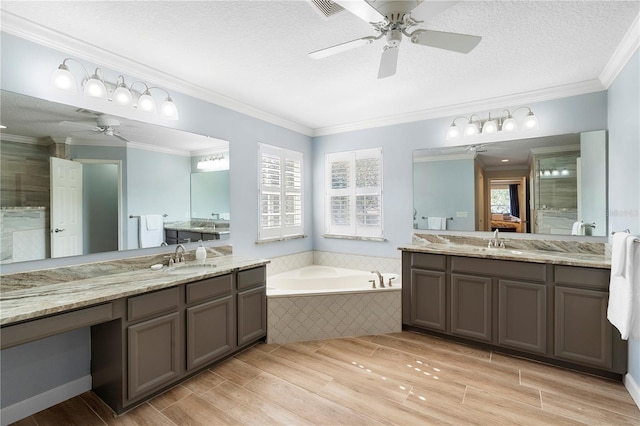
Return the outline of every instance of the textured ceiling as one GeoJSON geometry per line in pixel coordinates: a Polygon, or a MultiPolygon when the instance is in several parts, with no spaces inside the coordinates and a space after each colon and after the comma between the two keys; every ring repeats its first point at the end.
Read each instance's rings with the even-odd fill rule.
{"type": "Polygon", "coordinates": [[[306,0],[274,1],[167,1],[145,2],[80,1],[16,2],[2,0],[0,7],[5,11],[196,85],[236,101],[312,129],[323,129],[552,88],[598,79],[640,10],[640,2],[602,1],[481,1],[459,2],[435,16],[419,16],[424,21],[420,28],[480,35],[483,39],[476,49],[466,55],[412,44],[406,39],[401,43],[397,75],[379,81],[376,76],[384,40],[317,61],[306,56],[308,52],[375,33],[369,25],[346,11],[326,20],[306,0]]]}

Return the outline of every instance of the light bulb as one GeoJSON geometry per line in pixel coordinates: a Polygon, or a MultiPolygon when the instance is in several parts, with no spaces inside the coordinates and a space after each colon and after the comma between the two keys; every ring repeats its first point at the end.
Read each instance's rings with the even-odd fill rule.
{"type": "Polygon", "coordinates": [[[155,112],[156,110],[156,105],[155,101],[151,95],[150,94],[148,90],[146,90],[140,97],[138,101],[138,108],[143,111],[148,112],[155,112]]]}
{"type": "Polygon", "coordinates": [[[455,123],[452,123],[447,132],[447,134],[446,139],[449,140],[457,138],[461,135],[459,129],[455,123]]]}
{"type": "Polygon", "coordinates": [[[525,118],[523,123],[523,127],[528,130],[532,130],[540,128],[539,127],[539,123],[537,117],[532,113],[534,112],[529,112],[529,113],[525,118]]]}
{"type": "Polygon", "coordinates": [[[496,133],[498,129],[497,122],[492,119],[488,119],[484,124],[482,128],[482,132],[483,134],[487,134],[496,133]]]}
{"type": "Polygon", "coordinates": [[[561,173],[561,175],[566,176],[567,176],[571,173],[566,169],[563,169],[561,173]]]}
{"type": "Polygon", "coordinates": [[[132,104],[133,100],[132,95],[130,91],[126,86],[127,85],[122,84],[117,87],[113,93],[113,99],[116,104],[124,106],[128,106],[132,104]]]}
{"type": "Polygon", "coordinates": [[[61,64],[51,75],[50,83],[52,87],[68,92],[72,94],[77,94],[77,88],[75,79],[73,75],[65,64],[61,64]]]}
{"type": "Polygon", "coordinates": [[[517,129],[517,123],[515,119],[511,116],[509,114],[509,117],[503,122],[502,127],[502,131],[505,132],[509,132],[516,131],[517,129]]]}
{"type": "Polygon", "coordinates": [[[91,78],[86,81],[84,85],[84,96],[94,97],[107,99],[107,91],[105,85],[97,74],[94,74],[91,78]]]}
{"type": "Polygon", "coordinates": [[[173,101],[172,101],[171,97],[167,97],[167,99],[162,104],[160,109],[162,116],[168,119],[173,120],[178,120],[178,114],[177,109],[173,101]]]}
{"type": "Polygon", "coordinates": [[[473,136],[478,134],[479,133],[479,129],[477,123],[470,121],[469,121],[465,128],[464,132],[465,136],[473,136]]]}
{"type": "Polygon", "coordinates": [[[551,173],[552,176],[559,176],[560,172],[558,170],[554,169],[551,173]]]}

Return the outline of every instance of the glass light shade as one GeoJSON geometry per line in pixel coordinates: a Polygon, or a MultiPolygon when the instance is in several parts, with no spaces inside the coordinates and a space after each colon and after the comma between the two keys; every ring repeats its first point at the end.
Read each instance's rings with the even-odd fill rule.
{"type": "Polygon", "coordinates": [[[130,106],[133,102],[133,98],[131,93],[129,89],[124,85],[119,85],[113,93],[113,100],[116,104],[124,106],[130,106]]]}
{"type": "Polygon", "coordinates": [[[107,91],[105,86],[103,82],[96,73],[91,78],[86,81],[84,85],[84,96],[94,97],[107,99],[107,91]]]}
{"type": "Polygon", "coordinates": [[[160,110],[163,117],[170,120],[178,120],[178,114],[177,109],[174,103],[171,98],[172,97],[168,97],[162,104],[160,110]]]}
{"type": "Polygon", "coordinates": [[[561,175],[566,176],[567,176],[571,173],[566,169],[564,169],[561,171],[561,175]]]}
{"type": "Polygon", "coordinates": [[[50,81],[52,87],[65,91],[72,94],[77,94],[77,87],[75,79],[73,75],[69,70],[67,66],[62,64],[52,73],[50,81]]]}
{"type": "Polygon", "coordinates": [[[464,133],[465,136],[473,136],[478,134],[479,132],[479,128],[477,123],[475,122],[469,121],[467,125],[465,126],[464,133]]]}
{"type": "Polygon", "coordinates": [[[496,133],[498,129],[498,126],[496,120],[492,119],[490,119],[485,122],[482,128],[482,132],[483,134],[487,134],[496,133]]]}
{"type": "Polygon", "coordinates": [[[155,101],[151,95],[150,94],[148,90],[143,93],[138,100],[138,108],[143,111],[148,112],[155,112],[156,110],[156,105],[155,101]]]}
{"type": "Polygon", "coordinates": [[[516,120],[511,116],[510,116],[506,119],[505,119],[502,125],[502,131],[505,132],[510,132],[517,131],[518,126],[516,120]]]}
{"type": "Polygon", "coordinates": [[[461,135],[459,129],[455,123],[452,123],[447,132],[446,139],[449,140],[457,138],[461,135]]]}
{"type": "Polygon", "coordinates": [[[560,172],[558,170],[554,169],[551,173],[552,176],[559,176],[560,174],[560,172]]]}
{"type": "Polygon", "coordinates": [[[528,112],[530,113],[525,117],[523,124],[523,128],[527,130],[531,130],[538,129],[539,127],[539,123],[537,118],[532,112],[528,112]]]}

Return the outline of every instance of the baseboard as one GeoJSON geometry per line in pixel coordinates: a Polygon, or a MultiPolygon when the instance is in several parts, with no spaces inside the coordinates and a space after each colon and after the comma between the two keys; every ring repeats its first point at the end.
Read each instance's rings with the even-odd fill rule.
{"type": "Polygon", "coordinates": [[[634,379],[631,375],[627,373],[624,377],[624,383],[626,388],[630,394],[632,398],[640,410],[640,386],[634,379]]]}
{"type": "Polygon", "coordinates": [[[91,374],[78,379],[11,405],[4,408],[0,409],[0,425],[5,426],[25,418],[38,412],[81,394],[91,389],[92,381],[91,374]]]}

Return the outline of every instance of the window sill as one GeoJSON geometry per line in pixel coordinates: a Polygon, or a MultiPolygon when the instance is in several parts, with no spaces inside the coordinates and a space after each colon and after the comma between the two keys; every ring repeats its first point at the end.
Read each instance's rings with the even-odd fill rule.
{"type": "Polygon", "coordinates": [[[324,234],[323,237],[325,238],[340,239],[353,240],[364,241],[368,241],[385,242],[388,240],[384,237],[370,237],[364,236],[346,235],[328,234],[324,234]]]}
{"type": "Polygon", "coordinates": [[[261,240],[256,241],[255,244],[259,245],[260,244],[266,244],[276,242],[286,241],[291,240],[298,239],[307,238],[307,235],[302,234],[300,235],[296,235],[284,237],[279,237],[261,240]]]}

